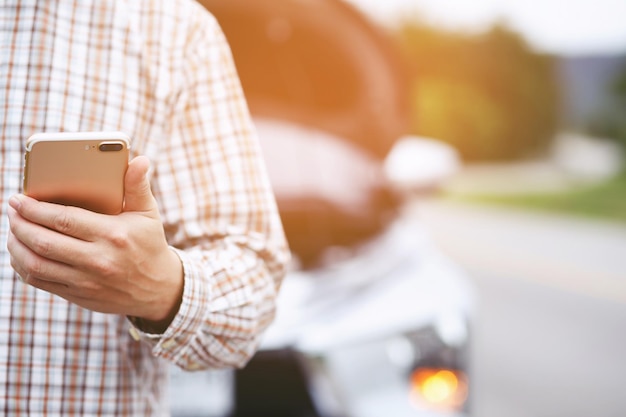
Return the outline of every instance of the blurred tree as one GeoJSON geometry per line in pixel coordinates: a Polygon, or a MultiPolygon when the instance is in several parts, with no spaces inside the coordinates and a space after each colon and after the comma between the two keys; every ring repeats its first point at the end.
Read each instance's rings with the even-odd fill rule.
{"type": "Polygon", "coordinates": [[[552,57],[533,52],[518,35],[499,25],[482,34],[470,35],[438,30],[416,20],[402,23],[397,33],[401,48],[407,58],[413,82],[412,97],[412,133],[439,138],[455,146],[466,160],[505,160],[530,156],[544,150],[554,137],[558,122],[558,90],[552,57]]]}
{"type": "Polygon", "coordinates": [[[590,134],[608,139],[612,139],[618,142],[622,147],[626,148],[626,64],[609,86],[609,96],[608,103],[599,110],[597,114],[591,121],[588,129],[590,134]]]}

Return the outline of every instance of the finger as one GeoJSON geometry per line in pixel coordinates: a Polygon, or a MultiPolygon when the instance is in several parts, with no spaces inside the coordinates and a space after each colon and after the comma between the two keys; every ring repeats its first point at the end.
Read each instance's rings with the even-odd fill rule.
{"type": "Polygon", "coordinates": [[[76,266],[85,266],[88,259],[90,259],[88,250],[91,246],[90,243],[58,232],[29,221],[23,218],[12,207],[8,207],[8,214],[11,233],[21,244],[26,246],[33,252],[43,258],[60,262],[66,264],[76,266]]]}
{"type": "Polygon", "coordinates": [[[12,268],[18,273],[22,281],[30,285],[41,287],[40,280],[65,286],[69,286],[72,281],[76,280],[76,274],[75,270],[67,265],[41,257],[32,251],[18,240],[11,232],[8,233],[7,247],[11,255],[10,259],[12,268]]]}
{"type": "Polygon", "coordinates": [[[81,208],[38,201],[23,194],[13,195],[9,200],[9,205],[23,218],[31,222],[56,231],[62,234],[86,241],[94,241],[98,237],[97,231],[101,229],[106,229],[107,215],[99,214],[81,208]]]}
{"type": "Polygon", "coordinates": [[[68,297],[64,296],[69,287],[66,285],[30,277],[29,279],[20,278],[23,283],[39,289],[61,297],[66,299],[68,297]]]}
{"type": "Polygon", "coordinates": [[[31,277],[26,279],[20,277],[20,279],[23,283],[52,294],[62,298],[72,303],[91,310],[107,313],[114,313],[121,309],[116,305],[108,303],[100,303],[97,299],[84,297],[76,294],[72,287],[67,285],[35,278],[31,277]]]}
{"type": "Polygon", "coordinates": [[[111,297],[101,301],[103,292],[101,287],[83,275],[73,270],[66,271],[65,266],[43,261],[38,265],[36,256],[28,253],[28,249],[21,246],[10,233],[9,238],[10,251],[16,255],[11,257],[11,264],[21,282],[65,299],[90,310],[112,313],[122,309],[115,301],[118,297],[111,297]]]}
{"type": "Polygon", "coordinates": [[[144,156],[138,156],[129,163],[125,178],[124,212],[151,212],[156,211],[156,202],[152,194],[148,176],[147,174],[150,167],[150,163],[148,158],[144,156]]]}
{"type": "Polygon", "coordinates": [[[59,287],[52,287],[49,292],[61,297],[72,303],[84,308],[97,312],[110,314],[131,315],[128,311],[128,307],[114,301],[106,300],[101,300],[97,298],[87,297],[72,294],[59,287]],[[53,292],[58,290],[58,292],[53,292]]]}

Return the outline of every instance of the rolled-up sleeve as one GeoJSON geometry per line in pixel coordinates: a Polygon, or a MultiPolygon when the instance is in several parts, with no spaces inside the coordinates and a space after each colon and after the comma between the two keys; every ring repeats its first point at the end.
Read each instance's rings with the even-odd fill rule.
{"type": "Polygon", "coordinates": [[[166,233],[171,246],[178,254],[184,267],[184,286],[182,302],[178,313],[164,334],[153,340],[153,353],[189,370],[219,367],[238,367],[244,365],[254,353],[264,330],[273,321],[275,301],[289,258],[289,252],[257,138],[247,107],[229,48],[216,21],[209,16],[202,25],[195,28],[185,46],[185,61],[179,73],[181,88],[173,107],[171,133],[160,148],[153,175],[153,190],[159,203],[166,233]]]}

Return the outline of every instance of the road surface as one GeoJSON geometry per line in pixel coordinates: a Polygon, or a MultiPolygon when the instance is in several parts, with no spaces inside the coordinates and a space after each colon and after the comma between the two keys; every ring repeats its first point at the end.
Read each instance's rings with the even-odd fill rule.
{"type": "Polygon", "coordinates": [[[473,415],[477,417],[621,417],[626,415],[626,395],[623,390],[626,373],[626,226],[587,221],[431,200],[420,203],[416,209],[429,227],[434,238],[442,249],[466,268],[477,286],[478,308],[473,349],[473,371],[475,386],[473,401],[473,415]]]}

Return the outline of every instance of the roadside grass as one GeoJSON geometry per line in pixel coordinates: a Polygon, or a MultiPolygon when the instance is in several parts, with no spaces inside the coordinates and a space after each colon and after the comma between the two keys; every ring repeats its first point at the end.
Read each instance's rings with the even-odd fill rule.
{"type": "Polygon", "coordinates": [[[626,223],[626,171],[605,182],[576,190],[547,194],[534,194],[512,195],[457,195],[447,194],[447,198],[468,202],[489,204],[560,213],[591,218],[617,221],[626,223]]]}

